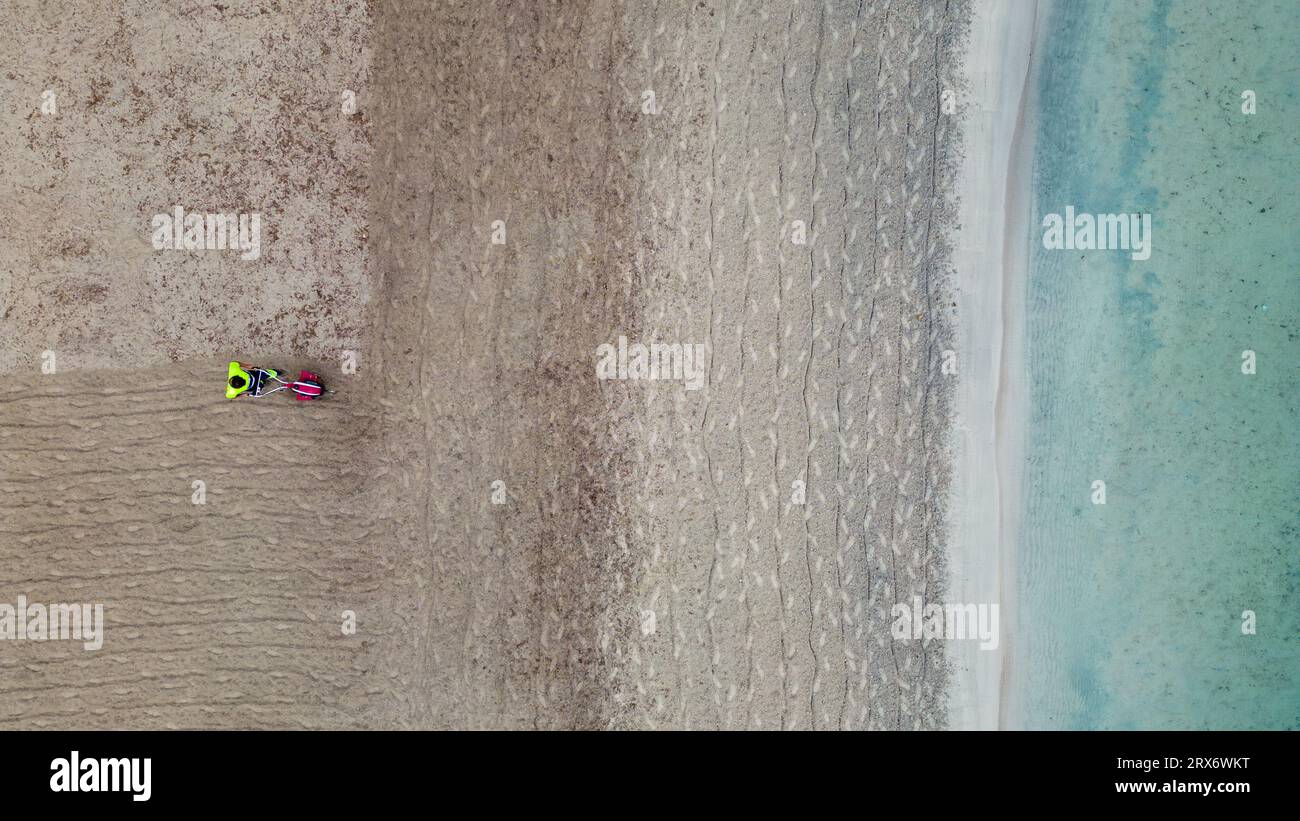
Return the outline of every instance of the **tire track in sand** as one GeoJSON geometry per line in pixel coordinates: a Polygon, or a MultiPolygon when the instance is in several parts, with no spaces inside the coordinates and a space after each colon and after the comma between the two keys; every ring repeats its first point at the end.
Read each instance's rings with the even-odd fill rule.
{"type": "Polygon", "coordinates": [[[356,440],[365,423],[346,394],[304,408],[291,400],[230,403],[212,390],[221,362],[143,371],[99,371],[7,379],[0,394],[0,590],[38,602],[103,602],[104,647],[88,653],[76,642],[5,642],[0,660],[0,726],[31,727],[362,727],[367,722],[367,642],[342,636],[340,612],[378,613],[386,562],[363,548],[381,541],[385,526],[367,497],[371,468],[356,440]],[[193,504],[195,479],[204,482],[204,504],[193,504]]]}

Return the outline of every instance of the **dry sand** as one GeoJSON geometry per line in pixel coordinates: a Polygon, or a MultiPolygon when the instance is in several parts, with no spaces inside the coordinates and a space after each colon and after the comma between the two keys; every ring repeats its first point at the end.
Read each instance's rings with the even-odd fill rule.
{"type": "Polygon", "coordinates": [[[956,346],[950,281],[959,133],[941,93],[959,86],[966,3],[696,4],[306,4],[293,11],[249,1],[168,17],[147,6],[82,3],[58,18],[29,7],[5,49],[5,184],[13,187],[1,249],[0,598],[105,603],[106,645],[94,653],[64,642],[0,642],[0,724],[12,727],[446,727],[942,728],[949,663],[940,644],[890,640],[891,604],[945,598],[948,384],[940,374],[941,351],[956,346]],[[178,202],[190,209],[260,211],[265,219],[262,259],[153,250],[148,219],[178,202]],[[596,348],[617,338],[707,345],[707,385],[595,379],[596,348]],[[322,370],[338,392],[316,404],[221,399],[219,381],[229,358],[322,370]],[[58,115],[40,115],[43,89],[60,88],[58,115]],[[339,371],[345,350],[358,351],[358,373],[339,371]],[[57,353],[58,373],[40,373],[43,350],[57,353]],[[344,609],[358,614],[355,636],[339,629],[344,609]],[[346,89],[356,91],[358,112],[339,109],[346,89]],[[193,480],[205,482],[206,504],[192,504],[193,480]]]}
{"type": "Polygon", "coordinates": [[[655,631],[633,644],[630,668],[637,727],[902,728],[942,726],[945,662],[938,644],[896,643],[889,637],[890,607],[915,595],[943,600],[942,504],[948,471],[945,447],[946,388],[938,373],[951,313],[945,298],[947,197],[956,160],[954,122],[942,109],[941,90],[959,75],[953,51],[964,23],[962,5],[866,4],[799,5],[756,16],[729,6],[670,23],[643,47],[644,83],[659,89],[667,111],[646,125],[641,199],[661,221],[648,227],[655,287],[645,289],[645,337],[708,342],[712,357],[708,388],[695,394],[649,385],[644,431],[637,435],[639,580],[633,595],[638,610],[653,612],[655,631]],[[795,219],[808,225],[807,246],[790,242],[795,219]],[[792,504],[796,481],[806,485],[806,504],[792,504]]]}

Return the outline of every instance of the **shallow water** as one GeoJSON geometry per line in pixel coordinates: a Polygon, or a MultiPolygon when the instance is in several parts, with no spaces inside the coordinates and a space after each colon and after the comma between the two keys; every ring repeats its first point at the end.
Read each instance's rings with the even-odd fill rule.
{"type": "Polygon", "coordinates": [[[1019,549],[1018,694],[1025,726],[1056,728],[1295,728],[1300,725],[1300,386],[1299,155],[1300,3],[1057,2],[1037,79],[1038,110],[1026,328],[1031,410],[1024,479],[1024,516],[1019,549]],[[1153,241],[1149,260],[1133,260],[1127,251],[1044,250],[1042,216],[1069,206],[1082,213],[1152,213],[1153,241]],[[1256,351],[1257,373],[1242,374],[1242,351],[1256,351]],[[1256,114],[1243,114],[1241,92],[1256,91],[1256,114]],[[1255,612],[1257,634],[1243,635],[1243,610],[1255,612]],[[1105,505],[1091,502],[1094,480],[1106,482],[1105,505]]]}

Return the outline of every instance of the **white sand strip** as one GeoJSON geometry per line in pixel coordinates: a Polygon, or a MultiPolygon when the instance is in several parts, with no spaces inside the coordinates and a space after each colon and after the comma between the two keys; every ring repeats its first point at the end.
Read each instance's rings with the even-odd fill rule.
{"type": "Polygon", "coordinates": [[[954,480],[952,485],[949,602],[1000,604],[1000,643],[996,649],[980,649],[980,641],[953,641],[949,646],[953,667],[949,698],[949,723],[953,729],[989,729],[1008,725],[1005,683],[1014,659],[1014,539],[1020,511],[1019,488],[1026,407],[1023,355],[1023,319],[1027,256],[1025,237],[1033,141],[1029,78],[1037,21],[1046,18],[1047,4],[1038,0],[983,0],[976,4],[964,70],[969,83],[968,112],[963,124],[964,157],[960,184],[960,238],[956,255],[960,382],[957,394],[954,480]]]}

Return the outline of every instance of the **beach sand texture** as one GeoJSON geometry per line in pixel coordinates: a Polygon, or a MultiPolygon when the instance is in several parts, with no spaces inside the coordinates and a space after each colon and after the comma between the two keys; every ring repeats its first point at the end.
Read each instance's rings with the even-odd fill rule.
{"type": "Polygon", "coordinates": [[[963,71],[970,82],[969,107],[962,124],[963,161],[958,186],[960,213],[954,260],[957,273],[958,348],[963,354],[961,377],[954,405],[954,479],[952,487],[950,570],[952,599],[968,602],[999,602],[1003,627],[999,647],[992,650],[959,641],[951,645],[954,678],[950,693],[951,726],[967,729],[994,729],[1007,724],[1007,681],[1013,675],[1015,635],[1008,627],[1015,615],[1015,549],[1021,501],[1019,484],[1023,456],[1026,407],[1022,328],[1027,274],[1027,204],[1034,132],[1031,72],[1036,43],[1041,41],[1049,3],[1008,0],[976,4],[963,71]]]}
{"type": "Polygon", "coordinates": [[[0,283],[6,315],[0,345],[0,598],[105,602],[106,645],[92,654],[58,643],[0,643],[0,721],[9,727],[944,728],[950,663],[940,642],[891,641],[892,604],[946,596],[952,383],[939,370],[967,304],[952,296],[967,4],[916,1],[812,4],[384,3],[281,12],[251,1],[162,19],[142,5],[115,17],[91,2],[58,19],[31,12],[5,47],[28,70],[6,80],[6,178],[14,196],[0,283]],[[154,251],[148,219],[180,203],[193,210],[261,211],[263,256],[154,251]],[[706,384],[595,379],[596,349],[619,339],[703,344],[708,355],[706,384]],[[336,395],[318,404],[225,402],[218,383],[229,358],[322,370],[336,395]],[[60,88],[58,116],[38,114],[43,89],[60,88]],[[41,374],[42,351],[57,353],[58,373],[41,374]],[[343,610],[357,613],[356,635],[340,631],[343,610]],[[356,91],[357,112],[340,111],[342,91],[356,91]],[[356,374],[339,369],[343,351],[357,352],[356,374]],[[206,504],[192,504],[193,480],[205,482],[206,504]]]}

